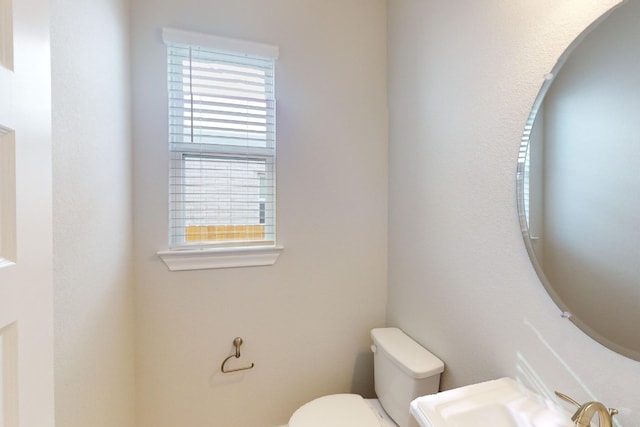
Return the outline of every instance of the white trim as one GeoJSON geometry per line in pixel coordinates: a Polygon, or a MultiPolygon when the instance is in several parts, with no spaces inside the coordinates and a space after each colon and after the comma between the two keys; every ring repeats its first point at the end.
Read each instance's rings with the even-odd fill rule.
{"type": "Polygon", "coordinates": [[[241,52],[247,54],[277,59],[279,55],[279,50],[278,46],[270,45],[248,41],[206,34],[168,28],[162,28],[162,39],[165,44],[175,43],[198,46],[232,52],[241,52]]]}
{"type": "Polygon", "coordinates": [[[18,426],[18,347],[17,324],[14,322],[6,326],[0,326],[0,404],[1,426],[18,426]]]}
{"type": "Polygon", "coordinates": [[[13,22],[12,0],[0,0],[0,66],[13,72],[14,66],[13,22]]]}
{"type": "Polygon", "coordinates": [[[159,250],[158,255],[168,267],[170,271],[177,271],[207,269],[229,268],[259,266],[269,266],[275,264],[280,254],[284,248],[280,246],[262,246],[256,247],[251,247],[217,248],[213,249],[160,251],[159,250]]]}
{"type": "Polygon", "coordinates": [[[15,136],[12,130],[0,126],[0,268],[6,267],[14,264],[17,257],[16,214],[16,197],[15,148],[15,136]]]}
{"type": "Polygon", "coordinates": [[[0,257],[0,269],[16,265],[15,262],[6,259],[1,256],[0,257]]]}

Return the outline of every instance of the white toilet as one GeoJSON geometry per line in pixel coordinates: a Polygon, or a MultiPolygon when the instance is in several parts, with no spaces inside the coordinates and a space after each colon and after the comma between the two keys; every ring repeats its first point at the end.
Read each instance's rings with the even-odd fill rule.
{"type": "Polygon", "coordinates": [[[337,394],[321,397],[305,404],[295,411],[289,421],[289,427],[403,427],[418,426],[409,413],[410,402],[420,396],[437,393],[441,374],[444,370],[444,363],[397,328],[379,328],[371,330],[371,336],[373,341],[375,389],[378,399],[365,399],[355,394],[337,394]]]}

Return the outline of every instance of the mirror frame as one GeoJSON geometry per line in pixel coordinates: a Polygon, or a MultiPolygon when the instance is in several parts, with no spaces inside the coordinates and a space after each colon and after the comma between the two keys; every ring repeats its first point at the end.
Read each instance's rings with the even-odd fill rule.
{"type": "Polygon", "coordinates": [[[525,173],[524,169],[527,150],[530,143],[530,134],[539,110],[550,87],[558,73],[575,49],[589,33],[610,15],[613,11],[627,3],[625,0],[607,11],[586,28],[568,47],[559,58],[551,72],[545,75],[543,83],[529,114],[519,146],[517,161],[516,180],[516,194],[518,217],[521,231],[527,252],[535,271],[545,289],[556,305],[560,308],[562,317],[567,318],[586,334],[596,341],[608,348],[622,355],[640,362],[640,352],[625,347],[611,340],[594,330],[581,319],[572,315],[567,305],[559,296],[546,276],[536,256],[525,213],[524,177],[525,173]]]}

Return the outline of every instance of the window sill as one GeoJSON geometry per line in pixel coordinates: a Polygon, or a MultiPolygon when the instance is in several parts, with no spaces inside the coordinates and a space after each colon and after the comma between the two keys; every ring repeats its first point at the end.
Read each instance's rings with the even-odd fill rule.
{"type": "Polygon", "coordinates": [[[0,269],[7,267],[14,266],[15,264],[14,262],[4,258],[1,255],[0,257],[0,269]]]}
{"type": "Polygon", "coordinates": [[[158,255],[168,267],[170,271],[178,271],[208,269],[231,268],[261,266],[269,266],[275,264],[284,247],[277,246],[261,246],[259,247],[246,247],[187,250],[159,251],[158,255]]]}

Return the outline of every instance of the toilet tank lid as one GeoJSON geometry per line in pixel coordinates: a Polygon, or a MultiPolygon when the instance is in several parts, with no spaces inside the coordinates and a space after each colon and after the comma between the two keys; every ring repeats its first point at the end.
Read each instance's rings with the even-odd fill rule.
{"type": "Polygon", "coordinates": [[[398,328],[376,328],[371,331],[371,336],[375,345],[376,351],[382,351],[388,355],[395,363],[409,375],[419,379],[442,373],[444,370],[444,363],[438,358],[415,341],[398,328]]]}

